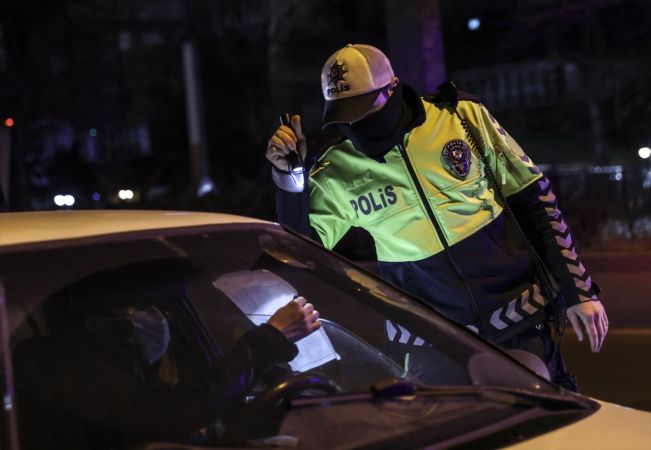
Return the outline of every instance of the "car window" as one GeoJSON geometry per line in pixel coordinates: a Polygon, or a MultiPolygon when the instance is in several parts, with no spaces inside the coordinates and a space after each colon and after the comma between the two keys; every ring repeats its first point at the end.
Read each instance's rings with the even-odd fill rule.
{"type": "MultiPolygon", "coordinates": [[[[373,391],[397,381],[428,388],[483,385],[552,392],[557,390],[464,329],[438,316],[425,306],[370,274],[310,242],[274,226],[247,226],[172,232],[162,231],[155,236],[25,250],[3,255],[0,270],[6,282],[12,353],[15,368],[20,431],[24,448],[38,448],[48,441],[66,441],[70,448],[126,448],[143,442],[168,440],[201,444],[239,442],[232,430],[241,430],[243,410],[289,385],[301,397],[373,391]],[[279,358],[294,348],[265,323],[269,316],[297,295],[303,295],[320,312],[323,328],[297,343],[296,357],[279,358]]],[[[253,416],[266,419],[268,411],[253,416]]],[[[265,425],[281,426],[265,419],[265,425]]]]}
{"type": "MultiPolygon", "coordinates": [[[[250,297],[256,295],[248,286],[268,283],[267,287],[284,285],[288,286],[284,301],[290,300],[292,293],[303,295],[313,304],[326,322],[325,330],[335,348],[338,357],[326,363],[320,370],[327,370],[334,366],[342,366],[346,372],[366,373],[355,366],[361,359],[352,357],[345,360],[342,355],[360,351],[361,341],[369,352],[379,353],[391,361],[391,376],[399,366],[402,375],[414,377],[426,385],[455,385],[494,384],[525,388],[548,389],[547,385],[505,362],[505,357],[496,353],[489,346],[472,338],[471,333],[432,314],[430,310],[367,272],[298,237],[272,229],[262,233],[251,233],[235,230],[217,234],[171,237],[169,242],[196,258],[212,276],[212,283],[197,289],[192,301],[201,311],[212,332],[218,336],[225,327],[214,322],[226,315],[212,312],[210,308],[221,308],[220,304],[228,304],[232,311],[230,316],[241,314],[242,310],[236,306],[238,292],[224,290],[225,277],[237,278],[242,295],[250,297]],[[500,360],[505,369],[510,373],[500,373],[500,360]],[[219,302],[214,299],[228,297],[228,302],[219,302]]],[[[349,377],[343,377],[341,382],[353,388],[349,377]]],[[[374,381],[368,378],[365,385],[356,387],[367,387],[374,381]]],[[[259,300],[265,299],[265,293],[261,291],[259,300]]]]}

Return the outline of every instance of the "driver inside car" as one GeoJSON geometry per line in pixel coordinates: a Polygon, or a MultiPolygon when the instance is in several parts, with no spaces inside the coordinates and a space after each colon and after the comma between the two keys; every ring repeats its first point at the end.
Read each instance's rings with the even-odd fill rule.
{"type": "Polygon", "coordinates": [[[202,434],[197,431],[235,415],[243,404],[245,394],[269,367],[292,360],[298,352],[295,342],[320,328],[319,313],[302,297],[297,297],[276,311],[267,322],[248,330],[220,360],[198,366],[184,362],[183,342],[176,343],[168,318],[158,305],[160,290],[169,298],[179,294],[173,292],[178,286],[169,287],[169,274],[120,268],[94,275],[58,292],[45,307],[47,335],[24,340],[18,344],[14,354],[18,410],[21,427],[21,449],[122,449],[153,441],[201,443],[202,434]],[[156,286],[153,292],[144,285],[156,286]]]}

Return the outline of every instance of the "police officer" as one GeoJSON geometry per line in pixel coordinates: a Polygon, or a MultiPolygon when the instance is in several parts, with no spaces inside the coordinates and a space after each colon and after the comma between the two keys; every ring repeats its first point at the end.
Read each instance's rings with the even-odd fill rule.
{"type": "Polygon", "coordinates": [[[547,179],[480,102],[470,95],[459,93],[458,101],[448,101],[442,93],[423,98],[396,77],[388,59],[379,49],[368,45],[350,44],[329,56],[320,75],[324,100],[323,127],[336,127],[344,138],[326,150],[314,163],[307,161],[308,173],[301,173],[291,158],[295,153],[307,158],[306,138],[298,115],[291,116],[291,123],[278,128],[268,142],[266,157],[272,164],[273,178],[277,186],[277,220],[333,248],[351,227],[364,227],[374,238],[381,276],[428,302],[449,317],[504,347],[530,351],[546,361],[554,377],[556,366],[546,311],[563,297],[567,316],[580,342],[587,333],[593,353],[600,350],[608,329],[608,318],[598,296],[599,288],[591,279],[576,252],[574,242],[547,179]],[[523,231],[550,274],[561,295],[555,299],[545,287],[527,244],[518,237],[517,226],[523,231]],[[508,218],[503,203],[507,203],[518,224],[508,218]]]}

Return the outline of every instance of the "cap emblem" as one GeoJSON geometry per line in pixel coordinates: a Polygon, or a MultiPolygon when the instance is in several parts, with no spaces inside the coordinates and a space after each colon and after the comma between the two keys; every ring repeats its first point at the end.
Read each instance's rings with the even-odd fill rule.
{"type": "Polygon", "coordinates": [[[348,71],[344,69],[344,65],[335,62],[329,67],[328,78],[328,86],[332,85],[335,87],[329,87],[327,90],[328,95],[336,94],[336,93],[350,90],[349,85],[345,84],[338,86],[337,83],[341,81],[345,82],[344,75],[348,71]]]}

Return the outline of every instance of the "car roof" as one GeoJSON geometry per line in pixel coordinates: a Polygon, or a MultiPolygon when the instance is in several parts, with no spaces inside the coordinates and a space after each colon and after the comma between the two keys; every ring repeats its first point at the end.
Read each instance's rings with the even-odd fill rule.
{"type": "Polygon", "coordinates": [[[0,213],[0,248],[10,246],[42,242],[47,242],[157,229],[181,228],[206,225],[260,223],[270,223],[258,219],[226,214],[214,213],[179,211],[112,210],[99,210],[81,211],[64,210],[58,211],[0,213]]]}

